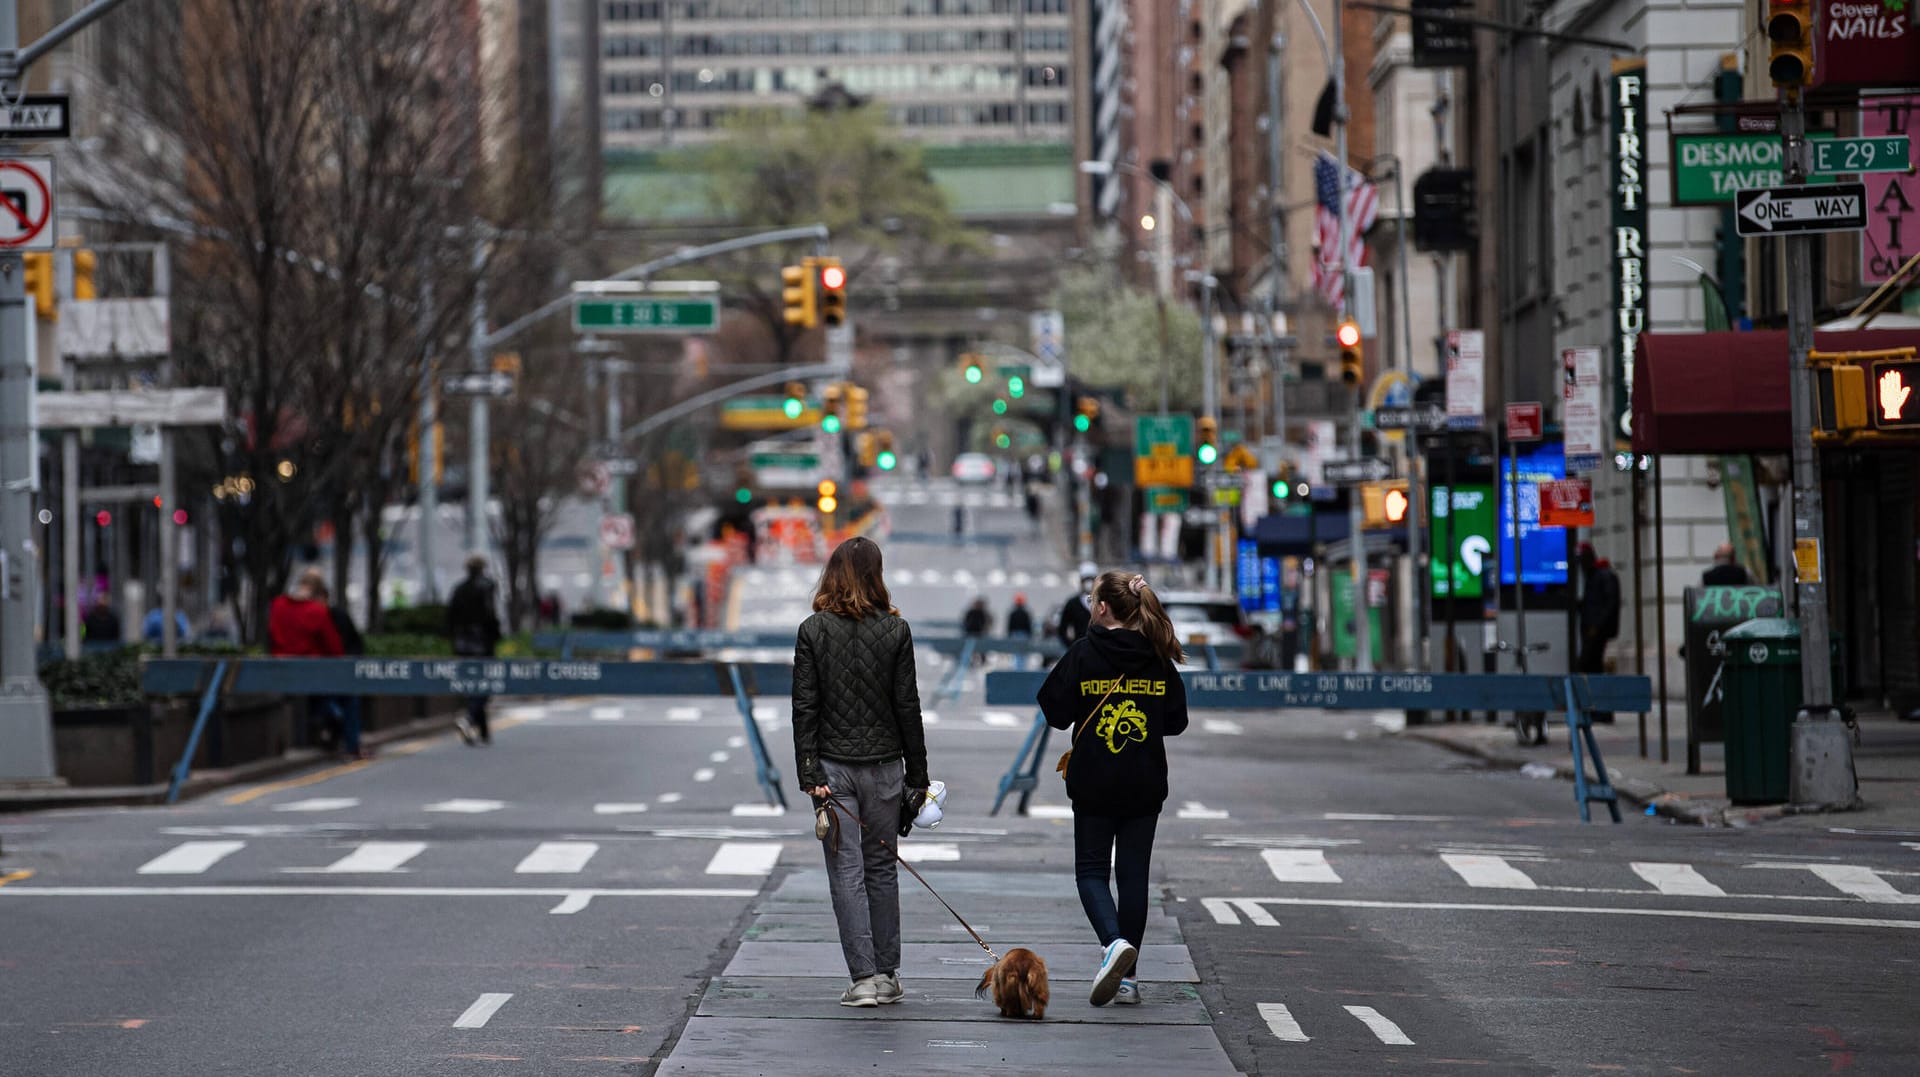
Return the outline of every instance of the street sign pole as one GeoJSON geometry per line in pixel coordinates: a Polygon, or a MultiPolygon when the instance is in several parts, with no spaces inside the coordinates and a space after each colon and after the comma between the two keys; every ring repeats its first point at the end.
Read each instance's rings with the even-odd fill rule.
{"type": "MultiPolygon", "coordinates": [[[[466,523],[467,555],[485,554],[487,550],[487,506],[490,496],[490,397],[477,393],[470,401],[469,466],[466,523]]],[[[488,371],[488,313],[485,274],[487,259],[483,234],[477,229],[473,237],[471,269],[474,275],[474,294],[469,349],[470,367],[476,375],[488,371]]]]}
{"type": "MultiPolygon", "coordinates": [[[[37,438],[32,428],[35,386],[33,360],[26,350],[26,313],[22,258],[16,249],[0,252],[0,780],[52,781],[56,777],[48,696],[37,672],[34,624],[39,578],[32,524],[33,479],[37,438]]],[[[0,0],[0,74],[6,76],[9,96],[20,77],[14,70],[18,61],[18,26],[15,0],[0,0]]]]}
{"type": "MultiPolygon", "coordinates": [[[[1858,798],[1850,743],[1835,707],[1830,672],[1830,648],[1824,563],[1824,511],[1818,455],[1812,441],[1815,384],[1808,361],[1813,335],[1812,234],[1786,236],[1786,277],[1788,305],[1791,415],[1793,426],[1792,471],[1797,585],[1795,589],[1800,624],[1802,704],[1795,720],[1791,745],[1791,800],[1797,805],[1848,805],[1858,798]]],[[[1802,182],[1811,168],[1805,113],[1799,92],[1791,89],[1784,92],[1780,120],[1789,183],[1802,182]]]]}

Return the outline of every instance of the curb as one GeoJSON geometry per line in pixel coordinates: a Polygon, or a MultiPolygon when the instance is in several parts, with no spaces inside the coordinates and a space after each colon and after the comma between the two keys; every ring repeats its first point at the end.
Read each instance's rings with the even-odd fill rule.
{"type": "MultiPolygon", "coordinates": [[[[1713,804],[1696,802],[1673,793],[1654,783],[1629,776],[1609,767],[1609,777],[1622,800],[1652,810],[1654,814],[1679,822],[1706,827],[1748,825],[1785,814],[1784,805],[1738,810],[1713,804]]],[[[1542,760],[1515,756],[1475,743],[1408,727],[1402,735],[1464,755],[1517,770],[1529,764],[1543,764],[1542,760]]],[[[1571,783],[1576,776],[1571,760],[1552,764],[1555,777],[1571,783]]]]}
{"type": "MultiPolygon", "coordinates": [[[[171,782],[162,782],[143,786],[107,786],[73,787],[53,785],[31,790],[0,788],[0,812],[20,812],[73,808],[163,805],[171,782]]],[[[301,748],[276,756],[229,768],[191,772],[181,789],[182,802],[219,790],[285,774],[336,760],[336,753],[314,748],[301,748]]],[[[451,713],[441,716],[428,716],[363,736],[364,745],[378,746],[450,731],[454,717],[451,713]]]]}

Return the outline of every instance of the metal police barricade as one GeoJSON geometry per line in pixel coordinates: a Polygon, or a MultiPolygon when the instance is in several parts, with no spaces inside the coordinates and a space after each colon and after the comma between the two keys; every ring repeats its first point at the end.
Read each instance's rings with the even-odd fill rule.
{"type": "Polygon", "coordinates": [[[443,658],[421,659],[363,658],[147,659],[142,668],[142,690],[149,695],[200,695],[199,712],[185,752],[174,772],[167,803],[175,802],[204,728],[222,694],[394,696],[734,696],[756,763],[756,778],[770,806],[786,809],[786,795],[753,713],[754,695],[791,695],[792,666],[778,663],[640,662],[521,658],[443,658]]]}
{"type": "MultiPolygon", "coordinates": [[[[1241,673],[1199,672],[1182,674],[1189,707],[1252,710],[1319,709],[1342,710],[1431,710],[1565,711],[1575,772],[1575,799],[1583,822],[1590,822],[1590,803],[1605,803],[1615,824],[1622,821],[1617,798],[1593,733],[1590,713],[1595,710],[1631,712],[1651,707],[1651,680],[1645,676],[1323,672],[1302,674],[1250,671],[1241,673]],[[1585,758],[1590,756],[1596,777],[1587,778],[1585,758]]],[[[996,814],[1008,796],[1019,792],[1018,812],[1024,815],[1037,785],[1050,731],[1042,715],[1038,715],[1010,770],[1002,776],[991,814],[996,814]]],[[[1045,673],[989,673],[986,691],[987,705],[1031,705],[1045,679],[1045,673]]]]}

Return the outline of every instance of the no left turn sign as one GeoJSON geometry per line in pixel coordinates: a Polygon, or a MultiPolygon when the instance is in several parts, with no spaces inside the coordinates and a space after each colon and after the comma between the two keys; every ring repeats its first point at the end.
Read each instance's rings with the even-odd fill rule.
{"type": "Polygon", "coordinates": [[[52,251],[55,246],[55,232],[52,222],[53,215],[54,161],[48,157],[20,157],[16,158],[0,158],[0,250],[35,251],[52,251]]]}

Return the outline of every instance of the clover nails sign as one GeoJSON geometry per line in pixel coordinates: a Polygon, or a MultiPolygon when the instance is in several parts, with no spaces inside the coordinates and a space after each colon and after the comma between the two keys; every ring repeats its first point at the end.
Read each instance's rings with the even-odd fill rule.
{"type": "Polygon", "coordinates": [[[1912,23],[1911,0],[1815,0],[1814,85],[1829,87],[1913,87],[1920,79],[1920,33],[1912,23]]]}
{"type": "Polygon", "coordinates": [[[1631,439],[1631,391],[1638,337],[1646,325],[1646,120],[1644,104],[1646,69],[1645,60],[1615,61],[1612,71],[1612,255],[1614,268],[1613,431],[1621,443],[1631,439]]]}

